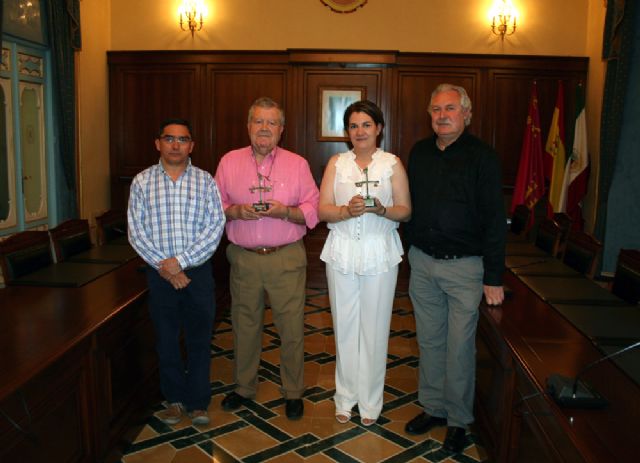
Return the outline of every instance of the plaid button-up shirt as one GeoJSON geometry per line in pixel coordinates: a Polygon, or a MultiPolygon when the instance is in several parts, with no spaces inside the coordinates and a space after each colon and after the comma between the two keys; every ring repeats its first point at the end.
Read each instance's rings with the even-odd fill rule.
{"type": "Polygon", "coordinates": [[[144,170],[135,177],[131,186],[128,210],[128,227],[129,241],[138,254],[150,265],[157,269],[161,260],[175,256],[183,269],[199,266],[211,257],[219,243],[225,226],[225,217],[218,189],[214,180],[209,173],[192,165],[190,160],[185,172],[174,182],[164,169],[161,162],[144,170]]]}

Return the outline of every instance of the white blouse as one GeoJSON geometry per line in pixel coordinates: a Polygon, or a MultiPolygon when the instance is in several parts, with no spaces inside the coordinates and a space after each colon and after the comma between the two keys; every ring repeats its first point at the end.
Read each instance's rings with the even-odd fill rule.
{"type": "MultiPolygon", "coordinates": [[[[374,213],[366,213],[361,216],[338,222],[328,224],[330,232],[323,248],[320,258],[329,265],[343,274],[374,275],[382,273],[401,262],[403,251],[401,241],[397,231],[398,222],[379,216],[374,213]]],[[[334,195],[337,206],[346,205],[354,195],[366,196],[366,188],[364,184],[358,187],[355,183],[365,180],[365,174],[355,161],[355,153],[350,152],[340,153],[336,163],[336,173],[334,183],[334,195]]],[[[373,155],[372,160],[368,167],[368,180],[380,182],[375,187],[373,183],[369,183],[369,195],[377,198],[384,207],[393,207],[392,185],[391,187],[392,166],[399,160],[396,156],[378,149],[373,155]]]]}

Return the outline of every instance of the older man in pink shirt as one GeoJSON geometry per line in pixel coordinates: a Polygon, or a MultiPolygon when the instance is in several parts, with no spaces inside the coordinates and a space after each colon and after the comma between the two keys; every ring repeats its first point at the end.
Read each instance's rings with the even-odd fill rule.
{"type": "Polygon", "coordinates": [[[235,390],[227,395],[222,402],[222,408],[228,411],[237,409],[256,395],[258,369],[261,356],[265,290],[268,295],[275,325],[281,340],[280,372],[281,376],[281,390],[286,402],[285,412],[288,419],[298,419],[303,415],[304,315],[306,272],[306,253],[302,239],[308,228],[313,228],[318,222],[319,193],[306,160],[300,156],[277,146],[284,128],[284,112],[274,100],[262,97],[255,101],[249,110],[248,129],[251,145],[225,154],[218,167],[215,178],[220,192],[227,220],[226,231],[230,243],[227,249],[227,256],[231,266],[230,283],[232,302],[231,313],[234,337],[235,371],[235,390]]]}

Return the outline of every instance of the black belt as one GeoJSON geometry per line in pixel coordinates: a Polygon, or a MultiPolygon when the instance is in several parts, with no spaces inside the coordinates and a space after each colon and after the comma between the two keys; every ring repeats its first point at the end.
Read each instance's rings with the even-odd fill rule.
{"type": "Polygon", "coordinates": [[[446,253],[442,253],[437,251],[425,250],[421,250],[426,254],[432,257],[437,260],[453,260],[467,257],[471,257],[469,255],[461,254],[446,253]]]}

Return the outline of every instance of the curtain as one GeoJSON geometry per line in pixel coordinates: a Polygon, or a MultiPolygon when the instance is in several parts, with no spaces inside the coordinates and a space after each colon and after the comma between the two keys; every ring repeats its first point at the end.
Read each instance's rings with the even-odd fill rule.
{"type": "Polygon", "coordinates": [[[59,220],[71,218],[77,216],[76,186],[76,127],[75,74],[74,53],[81,48],[80,23],[80,13],[79,0],[45,0],[47,11],[47,29],[52,61],[52,74],[55,129],[57,136],[58,157],[56,164],[62,167],[62,177],[55,187],[58,192],[59,220]]]}
{"type": "Polygon", "coordinates": [[[638,107],[639,88],[637,82],[639,78],[640,30],[640,10],[635,1],[608,1],[603,44],[603,58],[608,60],[606,71],[601,126],[599,192],[595,231],[596,237],[605,243],[602,267],[603,271],[614,271],[618,252],[621,247],[640,247],[639,218],[633,212],[640,202],[640,191],[629,182],[635,183],[637,178],[633,178],[633,173],[637,172],[639,160],[636,155],[638,140],[637,126],[640,122],[638,107]]]}

